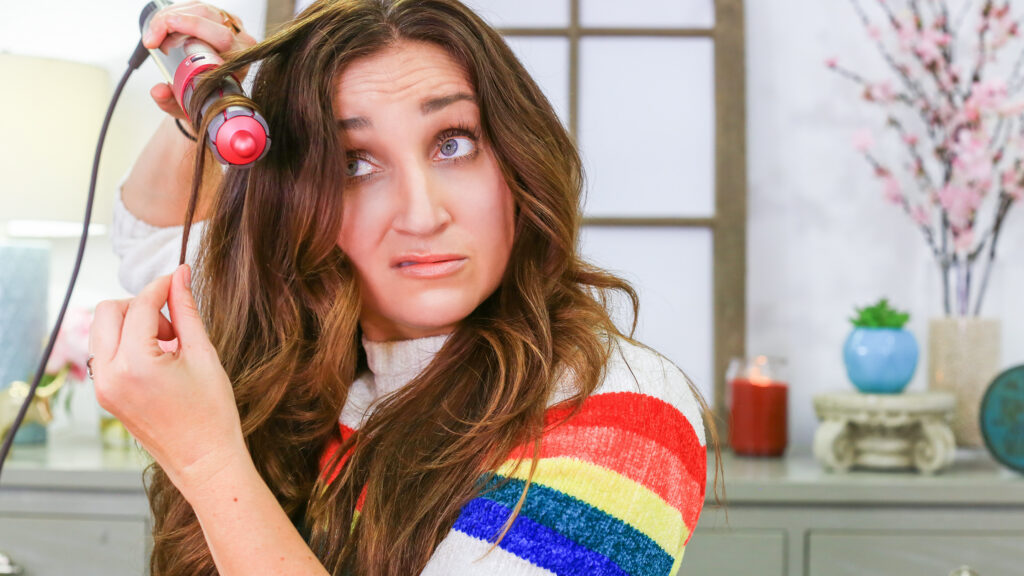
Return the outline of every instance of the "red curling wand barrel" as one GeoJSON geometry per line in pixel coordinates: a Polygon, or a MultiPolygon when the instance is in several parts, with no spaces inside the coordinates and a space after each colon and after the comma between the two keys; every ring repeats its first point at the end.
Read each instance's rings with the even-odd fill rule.
{"type": "MultiPolygon", "coordinates": [[[[223,164],[235,166],[247,166],[265,156],[270,146],[269,128],[266,122],[256,110],[248,106],[234,105],[227,108],[210,121],[206,136],[216,158],[223,164]]],[[[222,64],[223,60],[213,48],[199,39],[179,34],[169,45],[166,40],[162,49],[151,49],[150,53],[167,81],[171,83],[174,96],[187,118],[197,76],[222,64]]],[[[201,106],[200,114],[204,115],[213,104],[229,95],[245,95],[237,78],[228,75],[217,89],[201,106]]],[[[167,0],[152,0],[143,10],[140,17],[140,31],[147,31],[151,17],[159,10],[172,4],[167,0]]]]}

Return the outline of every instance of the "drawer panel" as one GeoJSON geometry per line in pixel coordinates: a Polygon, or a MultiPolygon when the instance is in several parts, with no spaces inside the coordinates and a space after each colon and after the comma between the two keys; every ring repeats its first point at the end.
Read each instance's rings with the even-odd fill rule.
{"type": "Polygon", "coordinates": [[[1024,532],[957,533],[952,531],[934,532],[901,532],[811,531],[809,539],[809,576],[861,576],[868,574],[911,576],[927,576],[946,575],[963,564],[969,566],[981,576],[999,576],[1009,574],[1019,574],[1024,563],[1024,532]]]}
{"type": "Polygon", "coordinates": [[[737,530],[700,530],[696,531],[687,546],[679,573],[680,576],[713,576],[749,574],[755,569],[758,576],[783,576],[785,572],[786,533],[781,530],[767,530],[739,529],[737,530]]]}
{"type": "Polygon", "coordinates": [[[0,550],[6,553],[13,561],[24,569],[24,576],[44,576],[64,574],[90,574],[138,576],[147,572],[146,544],[147,528],[145,521],[72,518],[58,517],[22,517],[0,516],[0,550]]]}

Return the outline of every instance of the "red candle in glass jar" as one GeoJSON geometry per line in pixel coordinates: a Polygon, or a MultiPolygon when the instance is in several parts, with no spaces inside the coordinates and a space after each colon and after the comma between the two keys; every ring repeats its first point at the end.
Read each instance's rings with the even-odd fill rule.
{"type": "Polygon", "coordinates": [[[731,403],[730,418],[730,443],[734,453],[742,455],[757,456],[781,456],[787,445],[787,405],[788,387],[786,383],[764,378],[750,378],[738,377],[730,382],[731,403]]]}

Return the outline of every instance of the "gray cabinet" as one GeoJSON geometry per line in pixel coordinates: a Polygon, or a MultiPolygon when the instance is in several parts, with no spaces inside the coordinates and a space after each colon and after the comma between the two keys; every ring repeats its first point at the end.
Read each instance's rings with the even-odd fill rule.
{"type": "Polygon", "coordinates": [[[981,576],[1024,575],[1024,477],[999,466],[983,451],[959,451],[953,468],[931,478],[913,473],[859,471],[847,474],[825,473],[806,451],[799,451],[782,459],[747,459],[724,454],[727,508],[716,508],[709,482],[704,510],[686,551],[680,574],[684,576],[776,575],[797,576],[945,576],[958,567],[968,565],[981,576]]]}
{"type": "Polygon", "coordinates": [[[25,571],[24,576],[78,575],[135,576],[148,573],[151,521],[142,483],[142,471],[146,461],[135,451],[102,451],[95,445],[81,445],[52,450],[18,447],[13,450],[0,479],[0,550],[25,571]]]}

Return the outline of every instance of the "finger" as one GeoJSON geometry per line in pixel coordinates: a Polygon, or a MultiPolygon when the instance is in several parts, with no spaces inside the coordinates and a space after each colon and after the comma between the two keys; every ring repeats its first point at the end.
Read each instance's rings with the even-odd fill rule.
{"type": "Polygon", "coordinates": [[[172,323],[178,336],[180,346],[184,349],[209,346],[209,338],[196,306],[191,289],[189,277],[190,269],[188,264],[182,264],[172,275],[168,305],[172,323]]]}
{"type": "Polygon", "coordinates": [[[171,11],[171,12],[158,14],[151,19],[149,32],[142,41],[147,48],[161,45],[168,35],[172,33],[179,33],[202,40],[219,52],[224,52],[231,49],[234,38],[234,32],[220,22],[219,18],[215,21],[192,13],[171,11]]]}
{"type": "Polygon", "coordinates": [[[184,119],[185,115],[177,101],[174,97],[171,87],[165,83],[160,83],[151,88],[150,94],[155,103],[159,106],[161,110],[175,118],[184,119]]]}
{"type": "Polygon", "coordinates": [[[158,341],[169,341],[174,340],[177,336],[174,328],[170,321],[161,313],[159,313],[158,320],[158,328],[157,337],[158,341]]]}
{"type": "Polygon", "coordinates": [[[143,288],[137,296],[130,301],[124,320],[124,326],[122,334],[122,342],[118,350],[126,350],[130,354],[142,356],[162,356],[163,352],[157,343],[160,323],[159,319],[162,315],[160,311],[168,299],[171,275],[165,275],[159,277],[143,288]]]}
{"type": "Polygon", "coordinates": [[[89,353],[95,357],[93,365],[106,364],[114,357],[119,346],[125,314],[129,305],[129,299],[122,300],[108,300],[100,302],[95,309],[89,336],[89,353]]]}

